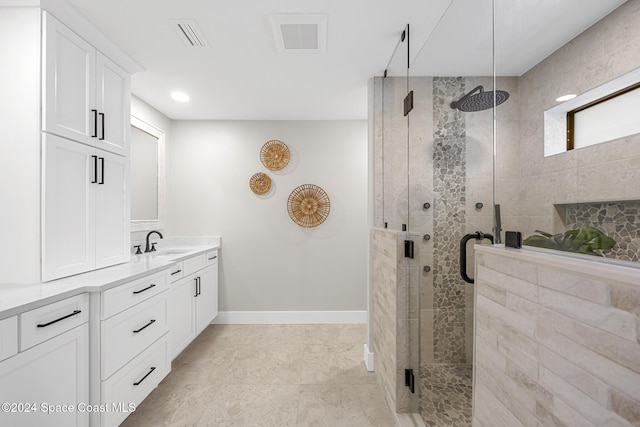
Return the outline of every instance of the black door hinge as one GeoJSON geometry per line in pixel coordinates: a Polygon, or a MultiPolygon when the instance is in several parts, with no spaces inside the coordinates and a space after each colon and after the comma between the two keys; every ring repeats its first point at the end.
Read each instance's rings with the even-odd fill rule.
{"type": "Polygon", "coordinates": [[[407,258],[413,259],[414,257],[414,242],[411,240],[405,240],[404,243],[404,257],[407,258]]]}
{"type": "Polygon", "coordinates": [[[412,393],[415,393],[415,379],[413,369],[405,369],[405,386],[409,388],[412,393]]]}
{"type": "Polygon", "coordinates": [[[413,108],[413,91],[410,91],[404,99],[404,116],[407,116],[409,113],[413,108]]]}

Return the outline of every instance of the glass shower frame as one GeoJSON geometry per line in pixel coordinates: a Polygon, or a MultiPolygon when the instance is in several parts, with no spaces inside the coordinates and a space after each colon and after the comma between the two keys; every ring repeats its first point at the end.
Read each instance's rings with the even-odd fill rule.
{"type": "MultiPolygon", "coordinates": [[[[398,339],[406,348],[403,355],[407,368],[412,371],[414,380],[406,376],[406,383],[414,389],[399,396],[398,412],[421,412],[426,425],[437,425],[440,421],[463,425],[471,416],[471,366],[473,342],[473,286],[462,282],[459,273],[459,241],[464,234],[480,230],[490,232],[493,227],[495,140],[495,115],[493,109],[477,114],[471,127],[476,129],[468,139],[464,113],[451,109],[449,104],[480,83],[489,91],[496,87],[493,56],[493,30],[486,49],[489,53],[486,66],[488,72],[486,77],[466,77],[419,73],[421,59],[429,56],[429,44],[442,42],[438,30],[464,11],[459,0],[451,0],[434,31],[421,41],[416,53],[412,53],[411,26],[407,25],[386,70],[382,83],[383,116],[382,125],[382,217],[376,217],[375,226],[399,230],[404,239],[411,242],[413,258],[406,260],[402,266],[407,284],[406,289],[398,291],[398,298],[406,298],[406,315],[398,319],[398,339]],[[482,171],[477,167],[470,168],[471,182],[465,176],[468,158],[482,162],[482,171]],[[465,152],[469,139],[483,142],[472,147],[470,153],[465,152]],[[445,402],[450,402],[445,414],[437,413],[445,402]],[[474,189],[473,197],[467,197],[468,189],[474,189]]],[[[493,5],[491,0],[486,0],[489,24],[493,26],[493,5]]],[[[438,59],[426,59],[426,66],[438,59]]],[[[473,277],[473,263],[467,272],[473,277]]]]}

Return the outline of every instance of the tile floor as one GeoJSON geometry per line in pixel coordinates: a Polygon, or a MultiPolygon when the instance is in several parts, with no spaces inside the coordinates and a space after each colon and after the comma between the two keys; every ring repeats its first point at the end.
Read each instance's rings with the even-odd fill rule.
{"type": "Polygon", "coordinates": [[[422,419],[427,427],[439,427],[443,426],[468,427],[472,426],[472,364],[431,364],[420,367],[420,395],[419,408],[422,419]]]}
{"type": "Polygon", "coordinates": [[[314,426],[341,427],[392,427],[396,424],[373,373],[366,371],[362,358],[365,329],[364,325],[211,325],[173,361],[171,372],[142,404],[123,422],[122,427],[195,426],[237,426],[310,427],[314,426]]]}

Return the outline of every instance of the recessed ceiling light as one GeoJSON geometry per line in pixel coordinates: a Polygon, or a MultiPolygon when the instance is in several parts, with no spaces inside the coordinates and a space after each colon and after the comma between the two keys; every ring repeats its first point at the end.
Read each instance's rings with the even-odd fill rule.
{"type": "Polygon", "coordinates": [[[171,96],[175,101],[183,103],[187,102],[190,100],[190,96],[183,92],[177,91],[171,92],[171,96]]]}
{"type": "Polygon", "coordinates": [[[566,94],[568,95],[564,95],[557,98],[556,99],[557,102],[562,102],[567,101],[573,99],[578,95],[575,94],[566,94]]]}

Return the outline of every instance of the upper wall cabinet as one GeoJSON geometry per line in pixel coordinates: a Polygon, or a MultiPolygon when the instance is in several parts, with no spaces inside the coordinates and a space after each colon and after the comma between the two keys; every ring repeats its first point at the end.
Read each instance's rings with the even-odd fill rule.
{"type": "Polygon", "coordinates": [[[130,75],[99,52],[83,39],[46,12],[43,15],[43,111],[42,130],[124,156],[129,156],[130,84],[130,75]]]}

